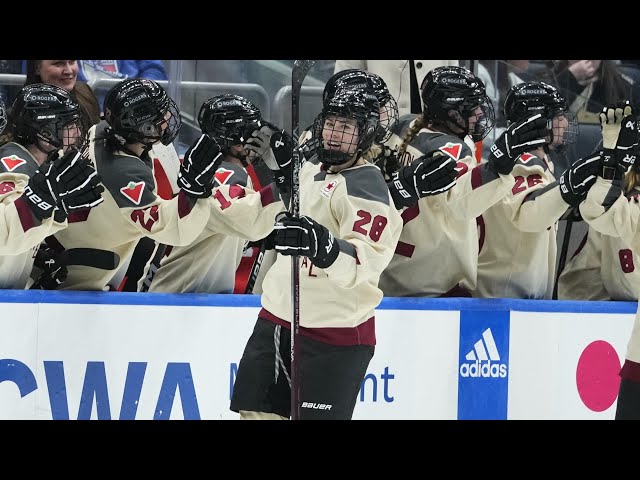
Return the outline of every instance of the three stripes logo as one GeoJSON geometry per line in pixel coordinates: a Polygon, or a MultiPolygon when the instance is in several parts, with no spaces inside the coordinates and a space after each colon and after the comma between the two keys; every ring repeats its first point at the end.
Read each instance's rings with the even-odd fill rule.
{"type": "Polygon", "coordinates": [[[459,368],[459,372],[462,377],[481,378],[505,378],[507,375],[507,365],[504,363],[500,363],[500,356],[491,329],[487,328],[482,334],[481,338],[475,342],[473,348],[466,354],[465,358],[466,362],[461,364],[459,368]]]}

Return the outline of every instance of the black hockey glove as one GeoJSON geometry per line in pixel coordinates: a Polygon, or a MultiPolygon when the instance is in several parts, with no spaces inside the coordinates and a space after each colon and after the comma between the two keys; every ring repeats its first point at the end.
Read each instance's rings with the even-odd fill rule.
{"type": "Polygon", "coordinates": [[[100,183],[100,178],[86,156],[74,149],[70,149],[60,157],[58,151],[53,151],[30,179],[26,192],[30,207],[36,217],[43,220],[55,213],[55,220],[59,222],[64,221],[69,213],[79,210],[96,206],[104,200],[101,195],[105,188],[100,183]]]}
{"type": "Polygon", "coordinates": [[[500,136],[491,147],[488,162],[490,168],[497,173],[507,175],[512,171],[515,162],[519,155],[527,151],[533,150],[546,143],[545,138],[549,133],[547,126],[547,120],[538,114],[511,124],[500,136]]]}
{"type": "Polygon", "coordinates": [[[66,266],[59,264],[56,260],[58,254],[48,247],[43,245],[39,249],[34,260],[34,266],[41,270],[41,274],[29,289],[34,289],[55,290],[66,280],[68,273],[66,266]]]}
{"type": "Polygon", "coordinates": [[[435,150],[418,158],[408,165],[393,173],[391,181],[387,183],[396,208],[398,209],[416,204],[420,198],[445,192],[455,185],[457,173],[455,169],[456,164],[451,157],[439,151],[435,150]]]}
{"type": "Polygon", "coordinates": [[[101,178],[89,160],[87,149],[81,152],[73,150],[68,150],[60,159],[55,162],[56,168],[59,173],[57,177],[58,195],[60,201],[59,206],[68,214],[78,211],[95,207],[104,201],[102,194],[104,187],[100,184],[101,178]]]}
{"type": "Polygon", "coordinates": [[[380,170],[384,177],[386,182],[392,181],[392,174],[400,169],[400,164],[397,157],[397,152],[386,145],[382,145],[383,150],[379,156],[375,159],[374,163],[380,170]]]}
{"type": "Polygon", "coordinates": [[[312,263],[319,268],[326,268],[332,265],[337,258],[340,250],[337,241],[326,227],[305,216],[293,217],[287,212],[278,215],[274,228],[276,232],[274,242],[276,251],[284,255],[299,255],[309,257],[312,263]]]}
{"type": "Polygon", "coordinates": [[[291,191],[293,167],[293,138],[284,129],[273,134],[270,139],[271,150],[273,151],[278,168],[277,170],[274,170],[274,177],[278,187],[281,192],[287,192],[291,191]]]}
{"type": "Polygon", "coordinates": [[[603,145],[603,169],[601,176],[606,179],[613,179],[618,170],[616,166],[621,164],[625,171],[635,163],[639,153],[640,133],[638,129],[638,117],[632,113],[632,109],[628,101],[621,105],[604,107],[599,116],[602,129],[603,145]]]}
{"type": "Polygon", "coordinates": [[[596,178],[602,171],[602,158],[600,154],[596,154],[591,156],[585,157],[576,161],[560,176],[559,183],[560,192],[564,201],[571,206],[574,207],[584,200],[589,189],[595,182],[596,178]]]}
{"type": "Polygon", "coordinates": [[[306,160],[308,160],[317,153],[317,151],[320,146],[320,142],[316,138],[312,137],[300,145],[300,153],[302,157],[306,160]]]}
{"type": "Polygon", "coordinates": [[[179,170],[177,182],[179,187],[189,196],[195,198],[200,198],[207,197],[211,195],[214,182],[214,175],[222,161],[222,157],[221,149],[217,142],[206,134],[202,134],[192,145],[186,152],[182,163],[179,170]]]}
{"type": "Polygon", "coordinates": [[[270,145],[270,139],[272,135],[281,129],[270,123],[262,120],[260,121],[261,127],[253,131],[251,135],[246,141],[244,145],[247,150],[253,153],[256,157],[261,157],[267,166],[272,170],[278,169],[277,163],[270,145]]]}

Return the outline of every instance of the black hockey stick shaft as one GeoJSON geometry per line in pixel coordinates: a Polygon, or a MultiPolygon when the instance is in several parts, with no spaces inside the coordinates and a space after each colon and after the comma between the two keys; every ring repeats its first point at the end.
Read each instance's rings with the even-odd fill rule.
{"type": "Polygon", "coordinates": [[[89,248],[73,248],[71,249],[66,249],[57,256],[56,261],[62,266],[77,265],[88,266],[105,270],[112,270],[117,268],[120,260],[118,255],[114,252],[105,250],[89,248]]]}
{"type": "Polygon", "coordinates": [[[572,211],[569,215],[565,221],[565,227],[559,260],[557,271],[555,276],[554,285],[552,296],[552,299],[556,300],[558,297],[558,288],[559,278],[561,274],[565,267],[568,250],[573,222],[574,220],[572,211]]]}
{"type": "MultiPolygon", "coordinates": [[[[100,249],[86,248],[74,248],[67,249],[58,254],[55,259],[56,266],[60,268],[73,265],[88,266],[105,270],[114,270],[118,267],[120,260],[119,256],[114,252],[100,249]]],[[[41,289],[42,276],[29,288],[34,289],[41,289]]]]}
{"type": "MultiPolygon", "coordinates": [[[[292,135],[294,140],[292,165],[293,169],[292,176],[292,191],[290,211],[294,217],[299,217],[300,209],[299,175],[301,160],[300,148],[298,143],[300,123],[299,118],[301,88],[307,74],[314,64],[315,60],[295,60],[292,72],[292,135]]],[[[293,255],[291,259],[292,287],[292,310],[291,345],[291,420],[300,420],[300,351],[298,337],[300,321],[300,284],[299,255],[293,255]]]]}

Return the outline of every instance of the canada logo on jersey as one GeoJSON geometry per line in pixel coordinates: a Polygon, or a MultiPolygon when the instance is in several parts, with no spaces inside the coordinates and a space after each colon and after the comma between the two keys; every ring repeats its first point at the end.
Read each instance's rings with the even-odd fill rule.
{"type": "Polygon", "coordinates": [[[215,172],[215,178],[218,184],[222,185],[226,184],[228,180],[232,177],[233,173],[234,173],[233,170],[229,170],[221,167],[215,172]]]}
{"type": "Polygon", "coordinates": [[[529,153],[524,153],[520,155],[519,159],[522,163],[526,163],[530,160],[536,157],[535,156],[529,153]]]}
{"type": "Polygon", "coordinates": [[[461,152],[462,148],[462,144],[448,142],[443,146],[438,149],[447,154],[457,162],[460,157],[461,152]]]}
{"type": "Polygon", "coordinates": [[[333,190],[334,190],[338,182],[334,180],[325,185],[321,192],[323,196],[324,196],[328,198],[333,190]]]}
{"type": "Polygon", "coordinates": [[[21,165],[26,164],[26,160],[23,159],[14,155],[9,155],[11,156],[1,158],[0,160],[6,169],[10,172],[14,170],[21,165]]]}
{"type": "Polygon", "coordinates": [[[140,204],[145,184],[142,180],[141,182],[130,182],[127,186],[120,189],[120,192],[127,198],[137,205],[140,204]]]}

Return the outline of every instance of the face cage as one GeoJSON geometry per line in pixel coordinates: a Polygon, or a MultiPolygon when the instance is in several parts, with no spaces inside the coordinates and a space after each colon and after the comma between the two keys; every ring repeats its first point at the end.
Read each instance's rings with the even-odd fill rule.
{"type": "Polygon", "coordinates": [[[468,120],[471,115],[473,115],[473,111],[479,106],[482,111],[481,117],[477,119],[473,131],[468,134],[474,142],[478,142],[487,137],[487,136],[495,126],[495,113],[492,102],[486,96],[482,98],[480,105],[477,105],[470,109],[467,114],[467,129],[468,127],[468,120]]]}
{"type": "Polygon", "coordinates": [[[399,115],[397,103],[391,95],[381,109],[380,124],[379,130],[375,140],[378,143],[384,143],[389,140],[399,120],[399,115]],[[386,119],[382,120],[385,116],[386,114],[386,119]]]}
{"type": "Polygon", "coordinates": [[[75,147],[79,149],[84,145],[86,139],[87,131],[83,128],[82,123],[79,118],[76,117],[69,120],[60,120],[49,124],[36,133],[36,138],[55,147],[51,150],[56,150],[62,148],[66,150],[71,147],[75,147]],[[72,132],[78,134],[74,138],[71,135],[72,132]]]}
{"type": "Polygon", "coordinates": [[[0,104],[0,134],[2,134],[8,123],[7,117],[6,115],[6,111],[0,104]]]}
{"type": "Polygon", "coordinates": [[[229,148],[236,145],[244,144],[251,136],[254,131],[260,128],[259,120],[253,120],[249,122],[242,122],[234,124],[228,126],[224,125],[218,125],[207,131],[205,133],[217,140],[223,148],[229,148]]]}
{"type": "MultiPolygon", "coordinates": [[[[572,112],[564,111],[556,114],[550,121],[551,125],[553,125],[553,120],[560,116],[564,116],[567,121],[567,125],[564,129],[562,136],[562,143],[553,146],[553,150],[558,153],[564,152],[569,145],[575,143],[579,134],[579,126],[576,115],[572,112]]],[[[546,144],[547,147],[552,146],[555,138],[559,136],[560,127],[552,127],[550,130],[549,140],[546,144]]]]}
{"type": "MultiPolygon", "coordinates": [[[[350,153],[324,148],[323,130],[330,131],[324,127],[326,117],[332,116],[339,117],[338,115],[332,114],[324,115],[320,114],[316,119],[314,123],[314,137],[318,139],[319,145],[317,149],[318,160],[325,165],[335,166],[342,165],[348,162],[358,155],[361,150],[359,147],[360,138],[358,134],[357,143],[350,141],[351,135],[339,132],[331,136],[332,140],[343,142],[348,141],[348,149],[350,153]]],[[[357,120],[358,133],[362,130],[362,122],[357,120]]]]}
{"type": "MultiPolygon", "coordinates": [[[[160,140],[163,145],[167,146],[173,142],[177,136],[180,130],[182,125],[180,112],[175,102],[171,99],[169,99],[169,105],[168,110],[170,113],[170,117],[168,121],[167,120],[167,125],[161,136],[160,140]]],[[[159,128],[162,124],[160,122],[159,128]]]]}

